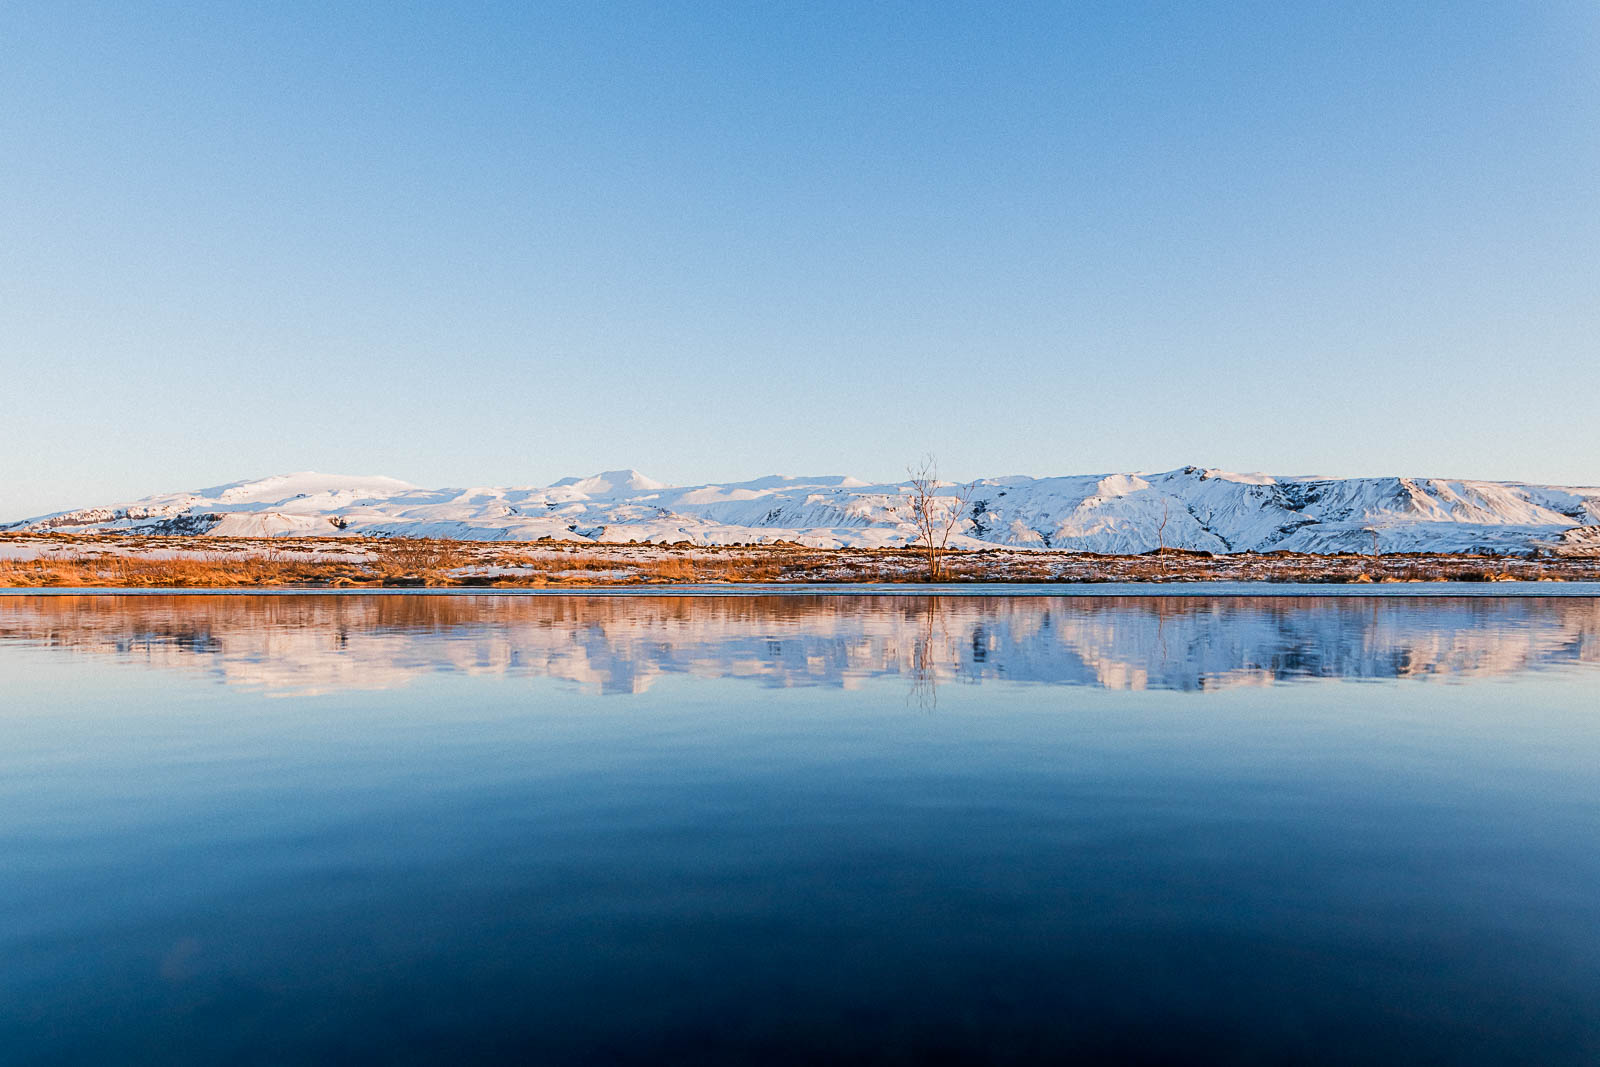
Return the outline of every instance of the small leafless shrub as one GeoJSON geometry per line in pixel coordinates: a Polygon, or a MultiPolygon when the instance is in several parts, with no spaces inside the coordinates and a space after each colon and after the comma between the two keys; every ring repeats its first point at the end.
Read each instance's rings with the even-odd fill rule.
{"type": "Polygon", "coordinates": [[[395,538],[376,543],[372,548],[373,568],[379,578],[386,581],[419,580],[425,582],[437,582],[449,576],[450,572],[468,563],[468,557],[458,542],[433,539],[409,538],[395,538]]]}

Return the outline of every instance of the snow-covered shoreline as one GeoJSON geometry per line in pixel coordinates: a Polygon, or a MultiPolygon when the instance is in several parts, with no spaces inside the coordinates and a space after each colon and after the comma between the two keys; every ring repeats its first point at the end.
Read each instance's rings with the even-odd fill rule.
{"type": "Polygon", "coordinates": [[[1454,554],[1213,554],[1170,550],[1159,554],[1107,555],[1051,550],[1001,548],[950,552],[942,558],[938,585],[929,583],[928,557],[919,549],[808,548],[792,544],[720,547],[686,545],[426,540],[390,537],[244,538],[131,534],[44,534],[0,533],[0,588],[129,587],[196,588],[328,588],[573,589],[670,587],[797,590],[820,584],[848,589],[886,586],[913,591],[966,586],[1002,593],[1010,587],[1044,585],[1061,591],[1102,589],[1122,582],[1173,588],[1194,583],[1214,590],[1227,583],[1340,585],[1371,588],[1405,585],[1464,586],[1479,582],[1509,588],[1520,582],[1549,585],[1600,581],[1600,557],[1454,554]]]}

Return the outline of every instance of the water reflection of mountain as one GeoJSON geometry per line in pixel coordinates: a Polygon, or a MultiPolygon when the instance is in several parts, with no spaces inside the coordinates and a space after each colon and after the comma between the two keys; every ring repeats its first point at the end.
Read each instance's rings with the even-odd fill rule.
{"type": "Polygon", "coordinates": [[[744,678],[770,686],[851,685],[872,677],[899,676],[922,685],[995,680],[1134,689],[1201,690],[1313,678],[1484,677],[1566,665],[1600,665],[1600,600],[1585,598],[1072,598],[804,596],[767,597],[194,597],[0,597],[0,640],[105,656],[153,667],[210,671],[224,681],[287,694],[385,688],[437,671],[558,677],[607,693],[640,692],[665,674],[744,678]]]}

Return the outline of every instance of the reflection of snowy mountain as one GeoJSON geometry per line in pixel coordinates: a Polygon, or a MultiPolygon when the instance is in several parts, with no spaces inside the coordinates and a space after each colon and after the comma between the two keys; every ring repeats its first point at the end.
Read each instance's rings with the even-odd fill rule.
{"type": "Polygon", "coordinates": [[[555,677],[606,692],[639,692],[666,674],[742,678],[772,686],[853,684],[885,675],[921,682],[1000,680],[1112,688],[1197,690],[1315,678],[1481,677],[1568,665],[1600,666],[1600,600],[1589,598],[1301,598],[707,597],[274,597],[0,597],[0,639],[99,654],[160,668],[209,670],[227,683],[300,694],[397,686],[426,673],[446,671],[555,677]]]}
{"type": "MultiPolygon", "coordinates": [[[[15,529],[81,532],[100,530],[245,536],[314,535],[402,535],[487,540],[687,541],[704,545],[788,540],[821,547],[903,545],[915,537],[905,484],[870,485],[845,477],[771,477],[740,483],[671,488],[629,470],[564,480],[543,488],[422,489],[394,479],[292,474],[56,514],[13,524],[15,529]]],[[[1412,478],[1288,479],[1188,467],[1170,472],[1041,478],[1011,477],[976,481],[952,544],[970,548],[1002,546],[1128,553],[1166,546],[1219,552],[1285,550],[1304,552],[1371,551],[1375,534],[1382,551],[1525,552],[1539,545],[1560,543],[1568,552],[1600,551],[1600,489],[1412,478]]]]}

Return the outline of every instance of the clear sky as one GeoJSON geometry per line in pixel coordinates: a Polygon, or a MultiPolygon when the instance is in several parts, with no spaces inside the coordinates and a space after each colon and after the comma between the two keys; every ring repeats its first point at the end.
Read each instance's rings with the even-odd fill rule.
{"type": "Polygon", "coordinates": [[[1074,3],[384,3],[0,3],[0,519],[291,470],[389,474],[425,485],[533,484],[625,465],[678,484],[786,473],[892,478],[930,449],[953,477],[1213,466],[1291,474],[1398,474],[1600,483],[1600,4],[1580,2],[1074,3]]]}

